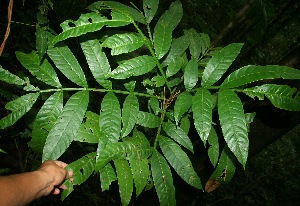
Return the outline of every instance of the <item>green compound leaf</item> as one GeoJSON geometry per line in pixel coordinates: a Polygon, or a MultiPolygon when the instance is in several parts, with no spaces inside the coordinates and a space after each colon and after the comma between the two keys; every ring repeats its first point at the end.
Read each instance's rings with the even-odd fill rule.
{"type": "Polygon", "coordinates": [[[6,70],[2,68],[1,64],[0,66],[0,81],[3,81],[10,84],[21,85],[19,86],[26,84],[26,82],[22,79],[6,70]]]}
{"type": "Polygon", "coordinates": [[[186,67],[185,66],[184,75],[184,85],[187,91],[191,89],[197,84],[198,80],[198,64],[196,59],[192,58],[188,63],[186,67]]]}
{"type": "Polygon", "coordinates": [[[123,205],[125,206],[129,204],[130,202],[133,190],[133,179],[130,167],[128,161],[124,160],[114,160],[114,163],[116,170],[118,180],[119,190],[120,195],[122,204],[123,205]]]}
{"type": "Polygon", "coordinates": [[[36,49],[38,53],[39,59],[41,60],[46,52],[47,50],[48,45],[47,30],[45,27],[40,27],[38,26],[36,30],[36,49]]]}
{"type": "Polygon", "coordinates": [[[144,40],[140,35],[133,33],[126,33],[124,34],[116,34],[112,36],[107,38],[102,44],[102,47],[107,47],[112,49],[111,52],[111,54],[112,56],[131,52],[139,48],[144,44],[144,40]]]}
{"type": "Polygon", "coordinates": [[[88,91],[80,91],[72,95],[64,107],[58,118],[48,135],[43,152],[42,160],[44,161],[50,159],[54,160],[59,158],[65,151],[69,146],[74,139],[80,126],[87,108],[89,100],[89,95],[88,91]]]}
{"type": "Polygon", "coordinates": [[[208,145],[209,143],[208,154],[209,158],[213,166],[215,167],[218,162],[219,156],[219,148],[218,137],[216,132],[214,128],[215,127],[211,127],[211,130],[208,137],[208,145]]]}
{"type": "Polygon", "coordinates": [[[200,137],[204,144],[205,145],[206,145],[206,141],[209,135],[211,129],[212,119],[213,99],[213,97],[207,89],[204,89],[200,88],[196,93],[193,99],[192,107],[194,123],[196,129],[200,137]]]}
{"type": "Polygon", "coordinates": [[[63,30],[63,32],[58,35],[53,39],[52,43],[55,44],[60,41],[67,39],[71,37],[75,37],[80,36],[89,32],[94,32],[99,30],[105,25],[108,20],[107,18],[100,15],[92,12],[93,13],[82,14],[77,21],[67,20],[62,23],[60,25],[63,30]]]}
{"type": "Polygon", "coordinates": [[[211,176],[210,179],[218,180],[220,182],[227,183],[232,179],[235,172],[236,167],[235,166],[235,158],[233,154],[228,147],[225,147],[222,152],[217,166],[215,170],[211,176]]]}
{"type": "Polygon", "coordinates": [[[86,142],[91,143],[98,143],[101,136],[99,124],[99,115],[90,111],[87,111],[84,118],[84,122],[81,124],[75,137],[74,136],[74,141],[86,142]]]}
{"type": "Polygon", "coordinates": [[[139,111],[137,119],[137,122],[136,123],[142,126],[150,128],[155,128],[159,126],[160,122],[160,118],[153,114],[146,112],[139,111]]]}
{"type": "Polygon", "coordinates": [[[231,73],[224,81],[221,85],[222,88],[232,88],[241,86],[246,84],[265,79],[273,79],[277,78],[288,79],[300,79],[300,70],[284,66],[271,65],[265,66],[260,66],[250,65],[241,68],[231,73]]]}
{"type": "Polygon", "coordinates": [[[67,191],[69,192],[62,193],[62,199],[65,199],[73,190],[73,185],[79,185],[86,181],[91,174],[92,174],[94,170],[95,160],[96,153],[94,152],[92,153],[90,153],[75,161],[71,163],[64,169],[69,170],[70,170],[73,172],[73,176],[72,177],[73,181],[68,180],[63,183],[67,186],[67,191]],[[65,183],[68,182],[67,184],[65,183]]]}
{"type": "Polygon", "coordinates": [[[99,172],[100,172],[100,178],[102,191],[109,190],[109,187],[113,181],[116,181],[117,179],[115,172],[111,164],[110,163],[106,164],[103,168],[101,168],[99,172]]]}
{"type": "Polygon", "coordinates": [[[274,106],[278,108],[293,111],[299,111],[300,109],[300,100],[299,98],[295,98],[293,97],[297,90],[296,88],[292,88],[286,85],[265,84],[265,85],[258,86],[251,88],[244,89],[243,92],[249,96],[253,98],[256,96],[261,100],[263,100],[265,95],[268,98],[274,106]]]}
{"type": "Polygon", "coordinates": [[[192,104],[192,95],[190,93],[184,92],[182,93],[180,93],[178,97],[176,99],[174,107],[174,116],[176,124],[178,124],[179,121],[184,113],[186,113],[190,108],[192,104]]]}
{"type": "Polygon", "coordinates": [[[107,74],[111,73],[111,68],[105,53],[104,53],[100,44],[98,40],[93,39],[91,40],[86,40],[80,43],[81,47],[83,51],[92,74],[98,83],[101,85],[103,84],[103,80],[107,78],[107,74]]]}
{"type": "Polygon", "coordinates": [[[40,66],[40,60],[38,54],[34,51],[29,54],[26,54],[22,52],[16,52],[16,56],[17,58],[20,62],[33,76],[51,86],[57,87],[61,87],[61,85],[59,81],[55,71],[49,62],[45,59],[40,66]]]}
{"type": "Polygon", "coordinates": [[[0,120],[0,129],[3,129],[12,125],[17,122],[20,118],[30,110],[36,101],[40,93],[36,92],[38,93],[30,93],[22,96],[12,101],[7,103],[5,106],[5,108],[13,112],[9,114],[9,115],[1,119],[0,120]]]}
{"type": "Polygon", "coordinates": [[[197,174],[194,170],[191,162],[189,158],[186,154],[180,147],[180,146],[170,139],[166,137],[162,136],[159,136],[159,142],[160,148],[161,148],[164,155],[170,164],[175,170],[180,177],[186,182],[192,186],[199,189],[203,189],[201,184],[200,179],[197,174]]]}
{"type": "Polygon", "coordinates": [[[147,23],[149,24],[151,22],[157,11],[159,3],[159,0],[144,0],[143,3],[143,8],[146,20],[147,23]]]}
{"type": "Polygon", "coordinates": [[[175,188],[173,182],[172,174],[169,166],[166,160],[165,159],[158,151],[154,150],[152,155],[151,158],[151,168],[152,176],[155,187],[159,200],[161,206],[172,206],[176,205],[175,192],[175,188]]]}
{"type": "Polygon", "coordinates": [[[127,96],[124,102],[122,112],[122,119],[123,127],[121,132],[121,136],[124,137],[128,135],[132,130],[134,128],[135,124],[137,121],[137,119],[139,111],[139,103],[137,97],[132,94],[131,94],[127,96]]]}
{"type": "Polygon", "coordinates": [[[244,112],[242,103],[236,93],[230,90],[220,90],[218,94],[218,112],[221,126],[223,135],[226,142],[228,146],[237,158],[240,163],[245,167],[248,155],[249,143],[247,129],[247,125],[244,112]]]}
{"type": "Polygon", "coordinates": [[[147,158],[151,155],[152,151],[152,149],[148,143],[148,145],[144,144],[140,144],[135,141],[131,139],[131,140],[126,141],[122,142],[118,142],[107,144],[107,146],[103,149],[102,150],[98,157],[97,162],[99,169],[103,168],[106,164],[112,160],[119,159],[127,159],[125,160],[140,159],[147,158]]]}
{"type": "Polygon", "coordinates": [[[88,6],[89,11],[90,10],[94,10],[111,9],[112,11],[116,11],[120,13],[130,19],[130,22],[135,21],[137,21],[143,24],[146,24],[146,22],[145,18],[140,12],[133,8],[118,2],[112,1],[98,1],[88,6]]]}
{"type": "Polygon", "coordinates": [[[163,129],[166,133],[169,136],[178,143],[189,150],[193,153],[193,147],[192,143],[189,138],[188,136],[181,128],[170,122],[167,122],[163,123],[163,129]]]}
{"type": "Polygon", "coordinates": [[[54,45],[49,44],[47,53],[58,69],[70,80],[76,84],[82,87],[88,87],[84,73],[76,58],[71,51],[66,45],[52,46],[54,45]]]}
{"type": "Polygon", "coordinates": [[[212,57],[207,64],[203,73],[201,85],[204,87],[208,87],[212,85],[218,81],[223,75],[227,70],[238,55],[243,45],[244,44],[238,43],[233,43],[223,48],[212,56],[212,57]]]}
{"type": "Polygon", "coordinates": [[[158,59],[161,59],[168,51],[171,45],[172,39],[172,33],[182,18],[183,12],[181,3],[178,1],[176,1],[171,4],[169,9],[165,11],[165,12],[159,19],[154,29],[153,38],[155,53],[158,59]]]}
{"type": "Polygon", "coordinates": [[[144,56],[139,56],[125,61],[112,71],[111,76],[112,78],[117,79],[125,79],[132,76],[137,76],[145,74],[149,72],[156,66],[156,62],[154,58],[150,56],[146,55],[142,55],[144,56]]]}
{"type": "Polygon", "coordinates": [[[133,159],[131,160],[130,161],[130,165],[133,177],[136,190],[136,196],[138,196],[143,190],[147,184],[148,182],[148,178],[150,174],[149,170],[148,159],[144,159],[138,160],[133,159]]]}
{"type": "Polygon", "coordinates": [[[63,92],[60,91],[55,93],[48,98],[43,105],[36,116],[36,118],[33,124],[32,133],[32,138],[30,144],[30,146],[34,152],[42,153],[45,142],[49,132],[58,118],[59,115],[62,110],[63,106],[63,92]]]}

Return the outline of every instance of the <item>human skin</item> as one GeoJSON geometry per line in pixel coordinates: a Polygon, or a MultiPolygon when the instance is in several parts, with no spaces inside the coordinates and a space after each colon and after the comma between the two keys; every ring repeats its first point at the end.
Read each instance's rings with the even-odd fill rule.
{"type": "Polygon", "coordinates": [[[51,193],[56,195],[60,193],[60,189],[66,189],[64,185],[61,184],[64,180],[72,177],[72,172],[64,169],[67,165],[66,163],[59,161],[51,160],[47,160],[42,164],[38,170],[31,172],[7,176],[0,176],[0,206],[16,206],[25,205],[38,198],[49,195],[51,193]]]}

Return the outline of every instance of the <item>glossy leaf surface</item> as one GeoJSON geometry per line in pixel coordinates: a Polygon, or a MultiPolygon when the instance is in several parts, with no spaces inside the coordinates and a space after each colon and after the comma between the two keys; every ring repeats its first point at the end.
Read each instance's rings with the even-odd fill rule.
{"type": "Polygon", "coordinates": [[[0,67],[0,80],[10,84],[23,85],[25,84],[25,81],[17,76],[2,68],[1,64],[0,67]]]}
{"type": "Polygon", "coordinates": [[[106,164],[103,168],[101,168],[99,172],[100,172],[100,178],[102,191],[109,190],[109,187],[113,181],[117,180],[117,179],[114,169],[110,163],[106,164]]]}
{"type": "Polygon", "coordinates": [[[148,159],[139,159],[141,160],[136,159],[132,159],[131,161],[130,159],[130,165],[133,177],[136,190],[136,196],[137,196],[142,192],[146,185],[148,181],[149,174],[149,170],[148,159]]]}
{"type": "Polygon", "coordinates": [[[188,63],[185,68],[184,73],[184,85],[187,91],[188,90],[193,89],[197,83],[198,81],[198,67],[197,60],[196,60],[192,58],[188,63]]]}
{"type": "Polygon", "coordinates": [[[148,22],[149,24],[152,20],[157,11],[159,3],[159,0],[143,0],[143,8],[147,24],[148,22]]]}
{"type": "Polygon", "coordinates": [[[151,128],[155,128],[159,126],[160,122],[160,118],[153,114],[146,112],[144,112],[140,111],[138,115],[137,121],[137,125],[138,124],[145,127],[151,128]]]}
{"type": "Polygon", "coordinates": [[[182,93],[180,93],[176,99],[174,107],[174,116],[176,124],[178,124],[179,120],[181,119],[182,115],[188,111],[192,104],[192,95],[190,93],[184,92],[182,93]]]}
{"type": "Polygon", "coordinates": [[[208,154],[209,158],[213,166],[215,167],[218,162],[219,154],[219,148],[218,137],[216,132],[214,128],[215,127],[211,127],[211,130],[208,137],[208,145],[209,143],[208,154]]]}
{"type": "Polygon", "coordinates": [[[135,125],[136,124],[139,111],[139,105],[137,97],[133,95],[128,95],[125,100],[123,105],[122,112],[122,121],[123,127],[121,132],[121,136],[124,137],[128,135],[131,132],[135,125]]]}

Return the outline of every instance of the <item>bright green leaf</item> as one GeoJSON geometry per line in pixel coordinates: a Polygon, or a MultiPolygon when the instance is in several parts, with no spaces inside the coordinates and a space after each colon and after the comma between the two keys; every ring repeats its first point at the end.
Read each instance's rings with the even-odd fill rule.
{"type": "Polygon", "coordinates": [[[199,189],[203,189],[201,184],[200,179],[195,171],[189,158],[183,150],[175,142],[168,138],[163,136],[159,136],[159,142],[160,148],[161,148],[164,155],[170,164],[175,170],[180,177],[186,182],[192,186],[199,189]]]}
{"type": "Polygon", "coordinates": [[[131,94],[127,96],[124,102],[122,110],[122,120],[123,126],[121,134],[122,138],[123,137],[127,136],[132,130],[134,128],[135,124],[137,121],[137,119],[139,111],[139,103],[137,97],[131,94]]]}
{"type": "Polygon", "coordinates": [[[122,204],[124,206],[128,205],[130,202],[133,190],[133,179],[130,167],[128,161],[124,160],[114,160],[114,163],[116,170],[118,180],[119,190],[120,195],[122,204]]]}
{"type": "Polygon", "coordinates": [[[244,44],[238,43],[233,43],[223,48],[219,51],[216,53],[214,53],[212,57],[207,64],[203,73],[201,85],[204,87],[207,87],[212,85],[218,81],[223,75],[227,70],[238,55],[243,45],[244,44]]]}
{"type": "Polygon", "coordinates": [[[157,151],[155,149],[151,157],[151,168],[152,176],[155,187],[159,200],[161,206],[172,206],[176,205],[175,192],[175,188],[173,182],[172,174],[169,166],[165,158],[157,151]]]}
{"type": "Polygon", "coordinates": [[[117,180],[117,178],[114,170],[111,164],[110,163],[106,164],[103,168],[101,168],[99,172],[100,172],[100,178],[102,191],[109,190],[109,187],[113,181],[117,180]]]}
{"type": "Polygon", "coordinates": [[[187,91],[191,89],[197,84],[198,80],[198,64],[196,59],[192,58],[188,63],[185,68],[184,73],[184,85],[187,91]]]}
{"type": "Polygon", "coordinates": [[[174,116],[176,124],[178,124],[179,121],[184,113],[186,113],[190,108],[192,104],[192,95],[190,93],[184,92],[182,93],[180,93],[176,99],[174,107],[174,116]]]}
{"type": "Polygon", "coordinates": [[[192,143],[187,135],[181,128],[170,122],[167,122],[163,123],[163,129],[169,137],[170,137],[174,140],[179,144],[191,151],[193,154],[193,147],[192,143]]]}
{"type": "Polygon", "coordinates": [[[89,95],[88,91],[80,91],[72,95],[64,107],[57,120],[54,125],[50,131],[46,140],[45,147],[44,147],[42,160],[44,161],[50,159],[54,160],[59,158],[65,151],[69,146],[74,139],[76,135],[82,121],[88,105],[89,99],[89,95]]]}
{"type": "Polygon", "coordinates": [[[143,8],[146,20],[147,23],[149,24],[152,20],[157,11],[159,3],[159,0],[143,0],[143,8]]]}
{"type": "Polygon", "coordinates": [[[166,74],[167,77],[170,77],[178,73],[178,72],[181,68],[183,64],[183,61],[181,56],[176,56],[168,65],[167,67],[166,74]]]}
{"type": "Polygon", "coordinates": [[[206,89],[200,88],[196,93],[193,99],[192,107],[194,123],[196,129],[200,137],[204,144],[205,145],[206,145],[206,141],[210,132],[211,128],[212,120],[212,114],[213,98],[209,91],[206,89]]]}
{"type": "Polygon", "coordinates": [[[49,132],[58,118],[59,115],[62,110],[63,106],[63,92],[56,92],[47,99],[39,111],[33,124],[32,133],[32,138],[30,144],[30,146],[35,152],[42,153],[45,142],[49,132]]]}
{"type": "Polygon", "coordinates": [[[181,118],[180,123],[180,125],[179,125],[182,130],[187,134],[189,133],[190,125],[191,127],[190,123],[191,124],[189,119],[189,115],[185,115],[185,116],[181,118]]]}
{"type": "Polygon", "coordinates": [[[247,130],[247,125],[244,112],[242,103],[236,93],[230,90],[220,90],[218,94],[218,112],[221,126],[223,135],[226,142],[228,146],[237,158],[240,163],[245,167],[248,155],[249,145],[248,135],[247,130]]]}
{"type": "Polygon", "coordinates": [[[145,187],[147,183],[148,178],[150,174],[149,170],[148,159],[144,159],[138,160],[132,159],[134,160],[130,160],[130,165],[133,177],[136,190],[136,196],[137,196],[142,192],[145,187]]]}
{"type": "Polygon", "coordinates": [[[125,61],[118,66],[117,68],[112,71],[111,76],[112,78],[117,79],[125,79],[132,76],[137,76],[145,74],[149,72],[156,66],[156,62],[154,58],[150,56],[146,55],[142,55],[144,56],[139,56],[125,61]]]}
{"type": "Polygon", "coordinates": [[[215,127],[211,127],[211,130],[208,137],[208,145],[209,143],[208,154],[209,158],[213,166],[215,167],[218,162],[219,154],[219,148],[218,137],[216,132],[214,128],[215,127]]]}
{"type": "Polygon", "coordinates": [[[265,79],[273,79],[277,78],[288,79],[300,79],[300,70],[284,66],[272,65],[262,66],[248,65],[250,66],[245,66],[231,73],[224,81],[221,85],[222,88],[232,88],[241,86],[257,81],[265,79]]]}
{"type": "Polygon", "coordinates": [[[161,112],[160,103],[157,98],[150,98],[149,101],[149,105],[152,110],[156,116],[157,114],[158,116],[159,112],[161,112]]]}
{"type": "Polygon", "coordinates": [[[210,44],[210,39],[208,35],[203,33],[196,33],[198,32],[194,29],[189,29],[191,30],[186,31],[190,33],[190,43],[189,47],[190,53],[193,58],[198,59],[200,56],[200,54],[204,55],[207,49],[209,48],[210,44]]]}
{"type": "Polygon", "coordinates": [[[25,81],[17,76],[2,68],[1,64],[0,66],[0,80],[6,82],[10,84],[23,85],[25,84],[25,81]]]}
{"type": "Polygon", "coordinates": [[[172,39],[172,32],[181,20],[183,13],[182,6],[180,2],[176,1],[171,4],[169,9],[165,11],[165,12],[159,19],[154,29],[153,38],[155,53],[158,59],[161,59],[168,51],[171,45],[172,39]]]}
{"type": "Polygon", "coordinates": [[[155,128],[159,126],[160,122],[160,118],[153,114],[146,112],[139,111],[139,113],[137,119],[137,124],[138,124],[145,127],[151,128],[155,128]]]}
{"type": "Polygon", "coordinates": [[[25,114],[31,109],[33,105],[36,101],[40,93],[36,92],[38,93],[30,93],[22,96],[12,101],[8,102],[5,106],[5,108],[13,112],[9,114],[9,115],[1,119],[0,120],[0,129],[3,129],[12,125],[15,123],[25,114]]]}

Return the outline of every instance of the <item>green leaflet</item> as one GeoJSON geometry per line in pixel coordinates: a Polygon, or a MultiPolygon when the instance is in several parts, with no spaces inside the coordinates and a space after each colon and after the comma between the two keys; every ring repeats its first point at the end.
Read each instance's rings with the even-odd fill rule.
{"type": "Polygon", "coordinates": [[[200,56],[200,54],[204,55],[207,49],[209,48],[210,44],[210,39],[208,35],[203,33],[196,33],[198,32],[194,29],[191,29],[187,31],[189,32],[191,37],[190,38],[190,43],[189,47],[190,53],[192,57],[193,58],[198,59],[200,56]]]}
{"type": "Polygon", "coordinates": [[[188,136],[181,128],[170,122],[166,122],[164,123],[163,124],[163,129],[166,133],[169,136],[179,144],[191,151],[193,153],[194,153],[193,148],[192,142],[190,140],[188,136]]]}
{"type": "Polygon", "coordinates": [[[132,20],[137,21],[143,24],[147,23],[146,22],[145,18],[140,12],[133,8],[118,2],[110,1],[98,1],[88,6],[89,11],[90,10],[95,10],[110,9],[113,11],[115,11],[120,12],[120,13],[128,18],[129,18],[130,22],[132,22],[132,20]]]}
{"type": "Polygon", "coordinates": [[[125,160],[140,159],[147,158],[151,155],[152,151],[152,149],[149,144],[147,145],[139,144],[136,142],[131,140],[127,140],[129,141],[111,143],[106,145],[106,147],[102,149],[97,159],[97,166],[99,169],[103,168],[106,164],[112,160],[119,159],[127,159],[125,160]]]}
{"type": "Polygon", "coordinates": [[[148,159],[144,159],[138,160],[133,159],[129,161],[133,177],[136,190],[136,196],[138,196],[143,190],[147,184],[149,175],[150,175],[148,161],[148,159]]]}
{"type": "Polygon", "coordinates": [[[63,32],[56,36],[51,42],[55,45],[57,42],[62,41],[71,37],[75,37],[80,36],[89,32],[94,32],[99,30],[105,25],[108,20],[107,18],[93,12],[91,13],[82,14],[77,21],[67,20],[65,21],[60,25],[63,30],[63,32]]]}
{"type": "Polygon", "coordinates": [[[43,27],[37,26],[36,31],[36,49],[40,60],[42,59],[47,50],[48,44],[47,31],[45,27],[43,27]]]}
{"type": "Polygon", "coordinates": [[[111,55],[117,55],[131,52],[139,48],[144,44],[144,40],[140,35],[133,33],[126,33],[122,34],[116,34],[107,38],[102,44],[102,47],[107,47],[112,49],[111,51],[111,55]]]}
{"type": "Polygon", "coordinates": [[[111,73],[111,68],[105,53],[104,53],[100,44],[98,40],[93,39],[89,40],[88,39],[84,39],[80,44],[83,51],[92,74],[97,82],[101,85],[103,84],[103,80],[107,78],[107,74],[111,73]]]}
{"type": "Polygon", "coordinates": [[[200,88],[198,90],[193,98],[192,107],[194,123],[196,129],[203,143],[206,145],[206,141],[209,135],[211,128],[212,120],[213,98],[209,91],[206,89],[200,88]]]}
{"type": "Polygon", "coordinates": [[[13,84],[20,85],[20,86],[25,84],[25,81],[17,76],[2,68],[1,64],[0,67],[0,80],[10,84],[13,84]]]}
{"type": "Polygon", "coordinates": [[[111,72],[111,77],[115,79],[125,79],[132,76],[137,76],[145,74],[149,72],[156,66],[156,62],[154,58],[150,56],[146,55],[142,55],[144,56],[140,56],[127,60],[122,63],[115,69],[111,72]]]}
{"type": "Polygon", "coordinates": [[[190,36],[191,35],[186,34],[178,38],[173,40],[170,51],[167,56],[165,60],[163,61],[162,65],[163,67],[168,65],[177,57],[181,57],[189,46],[190,36]]]}
{"type": "Polygon", "coordinates": [[[59,81],[55,71],[51,65],[47,60],[47,59],[44,60],[40,66],[40,60],[38,54],[34,51],[29,54],[26,54],[22,52],[16,52],[16,56],[17,58],[24,67],[34,76],[38,79],[49,85],[56,87],[61,87],[61,85],[59,81]]]}
{"type": "Polygon", "coordinates": [[[71,181],[69,180],[65,180],[67,181],[64,181],[63,185],[65,185],[66,189],[63,190],[61,194],[61,199],[62,201],[69,195],[74,191],[73,185],[71,181]]]}
{"type": "Polygon", "coordinates": [[[74,139],[82,121],[88,105],[89,99],[89,95],[88,91],[80,91],[72,95],[64,107],[58,118],[48,135],[43,152],[42,160],[44,161],[50,159],[58,159],[65,151],[69,146],[74,139]]]}
{"type": "Polygon", "coordinates": [[[182,92],[184,93],[180,93],[176,99],[174,107],[174,118],[177,125],[180,119],[181,119],[182,115],[188,111],[192,104],[192,95],[186,92],[182,92]]]}
{"type": "Polygon", "coordinates": [[[159,126],[160,122],[160,118],[153,114],[147,112],[139,111],[137,119],[137,122],[136,123],[142,126],[150,128],[155,128],[159,126]]]}
{"type": "Polygon", "coordinates": [[[180,123],[179,125],[182,130],[187,134],[188,134],[190,128],[190,124],[189,115],[185,115],[182,119],[181,117],[180,123]]]}
{"type": "Polygon", "coordinates": [[[172,174],[169,166],[166,160],[165,159],[158,151],[154,150],[152,155],[151,158],[151,168],[152,176],[155,187],[159,200],[161,206],[172,206],[176,205],[175,192],[175,188],[173,182],[172,174]]]}
{"type": "Polygon", "coordinates": [[[123,127],[121,132],[121,136],[124,137],[128,135],[132,130],[134,128],[136,121],[137,123],[137,118],[139,111],[139,103],[137,97],[131,94],[127,96],[124,102],[122,110],[122,119],[123,127]]]}
{"type": "Polygon", "coordinates": [[[30,146],[34,152],[42,153],[45,142],[49,132],[58,118],[59,115],[62,110],[63,106],[63,92],[60,91],[55,93],[48,98],[43,105],[36,116],[36,118],[33,124],[32,133],[32,138],[30,144],[30,146]]]}
{"type": "Polygon", "coordinates": [[[209,143],[208,154],[209,158],[213,166],[215,167],[218,162],[219,154],[219,148],[218,137],[216,132],[214,128],[215,127],[211,127],[211,130],[208,137],[208,145],[209,143]]]}
{"type": "Polygon", "coordinates": [[[197,84],[198,80],[198,64],[196,59],[192,58],[188,63],[185,68],[184,73],[184,85],[187,91],[188,90],[193,89],[193,87],[197,84]]]}
{"type": "Polygon", "coordinates": [[[100,138],[102,138],[100,131],[99,122],[99,115],[90,111],[87,111],[84,118],[84,122],[81,124],[75,137],[74,136],[74,141],[86,142],[91,143],[98,143],[100,138]]]}
{"type": "Polygon", "coordinates": [[[71,163],[64,169],[69,170],[70,170],[73,172],[73,176],[72,177],[73,181],[68,180],[63,183],[67,186],[67,190],[69,189],[70,191],[62,194],[62,199],[66,198],[73,190],[73,185],[79,185],[86,181],[91,174],[93,173],[94,169],[95,161],[95,157],[96,153],[94,152],[92,153],[90,153],[75,161],[71,163]],[[65,183],[68,182],[70,182],[66,185],[65,183]]]}
{"type": "Polygon", "coordinates": [[[233,154],[228,147],[225,147],[222,152],[218,163],[216,168],[210,178],[211,179],[217,180],[221,182],[227,182],[227,183],[232,179],[235,172],[235,158],[233,154]]]}
{"type": "Polygon", "coordinates": [[[222,88],[232,88],[237,87],[260,80],[265,79],[273,79],[277,78],[290,79],[300,79],[300,70],[284,66],[272,65],[262,66],[248,65],[250,66],[245,66],[231,73],[224,81],[221,85],[222,88]]]}
{"type": "Polygon", "coordinates": [[[182,6],[180,2],[176,1],[171,4],[169,9],[165,11],[165,12],[159,19],[154,29],[153,38],[155,53],[158,59],[161,59],[168,51],[171,45],[172,39],[172,32],[181,20],[183,13],[182,6]]]}
{"type": "Polygon", "coordinates": [[[113,181],[117,180],[117,178],[114,170],[111,164],[109,163],[104,166],[104,167],[99,170],[100,174],[100,178],[102,191],[109,190],[109,187],[113,181]]]}
{"type": "Polygon", "coordinates": [[[244,112],[242,103],[236,93],[230,90],[220,90],[218,94],[218,112],[221,126],[223,135],[226,142],[228,146],[237,158],[240,163],[245,167],[248,155],[249,143],[247,129],[247,125],[244,112]]]}
{"type": "Polygon", "coordinates": [[[151,22],[157,11],[158,10],[159,0],[144,0],[143,3],[143,8],[146,20],[147,23],[149,24],[151,22]]]}
{"type": "Polygon", "coordinates": [[[203,189],[201,184],[200,179],[197,174],[194,170],[191,162],[189,158],[183,150],[175,142],[168,138],[160,135],[159,140],[159,144],[165,157],[173,168],[174,168],[178,175],[186,182],[192,186],[199,189],[203,189]]]}
{"type": "Polygon", "coordinates": [[[183,65],[183,60],[181,56],[176,56],[168,65],[167,67],[166,74],[167,77],[170,77],[178,73],[178,72],[181,68],[183,65]]]}
{"type": "Polygon", "coordinates": [[[124,160],[114,160],[114,163],[116,170],[118,180],[119,190],[120,195],[122,204],[123,205],[125,206],[129,204],[130,202],[133,190],[133,179],[130,167],[128,161],[124,160]]]}
{"type": "Polygon", "coordinates": [[[297,90],[296,88],[292,88],[286,85],[265,84],[264,85],[258,86],[251,88],[247,88],[243,90],[244,93],[253,98],[256,96],[261,100],[263,100],[265,95],[268,98],[274,106],[279,108],[282,109],[293,111],[299,111],[300,109],[300,99],[295,98],[293,97],[297,90]]]}
{"type": "Polygon", "coordinates": [[[13,112],[9,114],[9,115],[1,119],[0,120],[0,129],[3,129],[12,125],[17,122],[20,118],[30,110],[36,101],[40,93],[36,92],[37,93],[30,93],[22,96],[12,101],[8,102],[5,106],[5,108],[13,112]]]}
{"type": "MultiPolygon", "coordinates": [[[[76,58],[71,51],[67,46],[62,44],[58,46],[54,46],[51,44],[49,44],[47,53],[58,69],[70,80],[76,84],[82,87],[88,87],[84,73],[76,58]]],[[[51,40],[51,36],[49,33],[50,38],[51,40]]]]}
{"type": "Polygon", "coordinates": [[[156,116],[157,114],[158,116],[159,112],[161,112],[160,103],[157,98],[152,98],[154,97],[150,98],[148,104],[156,116]]]}
{"type": "Polygon", "coordinates": [[[212,57],[207,64],[203,73],[201,84],[204,87],[208,87],[212,85],[218,81],[223,75],[238,55],[243,45],[244,44],[238,43],[233,43],[223,48],[212,56],[212,57]]]}

